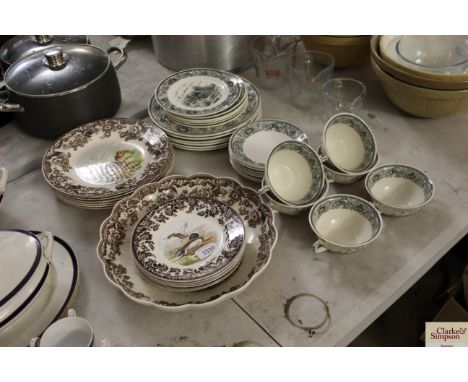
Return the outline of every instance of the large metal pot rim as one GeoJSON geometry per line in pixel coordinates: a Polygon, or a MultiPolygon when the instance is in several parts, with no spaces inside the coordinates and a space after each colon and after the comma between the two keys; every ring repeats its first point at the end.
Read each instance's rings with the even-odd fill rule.
{"type": "Polygon", "coordinates": [[[7,81],[7,76],[9,71],[24,60],[28,60],[29,56],[26,56],[17,61],[6,70],[4,77],[4,84],[7,90],[13,94],[29,98],[51,98],[59,96],[62,96],[78,92],[90,86],[96,82],[104,76],[108,72],[109,68],[112,64],[112,62],[107,52],[100,48],[94,45],[84,44],[66,44],[67,47],[79,46],[83,46],[90,47],[97,49],[103,52],[107,55],[108,62],[106,67],[101,74],[91,81],[78,87],[64,92],[56,93],[41,95],[34,95],[22,93],[14,90],[9,87],[7,81]]]}

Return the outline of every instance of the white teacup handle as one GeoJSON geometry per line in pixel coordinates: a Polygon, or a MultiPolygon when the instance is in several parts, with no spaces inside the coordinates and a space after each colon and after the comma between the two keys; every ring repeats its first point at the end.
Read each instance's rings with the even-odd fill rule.
{"type": "Polygon", "coordinates": [[[313,249],[316,254],[322,253],[328,251],[328,249],[324,246],[321,244],[319,240],[317,240],[313,245],[313,249]]]}
{"type": "Polygon", "coordinates": [[[71,308],[70,308],[67,313],[67,317],[76,317],[77,315],[75,310],[71,308]]]}
{"type": "Polygon", "coordinates": [[[1,191],[5,190],[7,181],[8,173],[7,169],[4,167],[0,167],[0,173],[4,174],[3,175],[0,179],[0,191],[1,191]]]}
{"type": "Polygon", "coordinates": [[[42,245],[43,254],[48,263],[50,264],[52,260],[52,253],[54,242],[54,237],[52,233],[48,231],[44,231],[36,235],[36,236],[40,241],[42,245]],[[44,244],[45,239],[47,240],[46,244],[44,244]]]}
{"type": "Polygon", "coordinates": [[[29,343],[29,347],[37,347],[39,346],[40,338],[41,337],[35,337],[31,339],[29,343]]]}
{"type": "Polygon", "coordinates": [[[327,161],[328,158],[322,154],[318,154],[319,161],[320,160],[323,164],[323,162],[327,161]]]}
{"type": "Polygon", "coordinates": [[[269,191],[271,190],[269,185],[266,185],[262,187],[258,190],[259,195],[260,194],[264,194],[269,191]]]}

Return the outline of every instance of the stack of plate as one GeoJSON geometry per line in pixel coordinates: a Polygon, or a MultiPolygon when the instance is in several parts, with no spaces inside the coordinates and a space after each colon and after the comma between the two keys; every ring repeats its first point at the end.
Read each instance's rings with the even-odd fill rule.
{"type": "Polygon", "coordinates": [[[60,138],[49,148],[43,159],[42,166],[43,175],[59,199],[73,206],[90,209],[100,209],[111,208],[117,201],[130,194],[143,184],[160,180],[171,171],[174,159],[172,147],[165,133],[151,123],[136,120],[122,119],[105,119],[86,124],[71,131],[60,138]]]}
{"type": "Polygon", "coordinates": [[[232,167],[243,177],[249,180],[257,182],[261,182],[264,175],[265,164],[272,149],[282,142],[293,140],[308,143],[308,139],[305,133],[298,127],[287,122],[276,120],[260,120],[244,126],[239,129],[231,136],[229,144],[229,154],[232,167]]]}
{"type": "Polygon", "coordinates": [[[259,92],[250,82],[231,73],[213,69],[190,69],[173,74],[161,82],[156,89],[148,107],[150,117],[156,125],[166,132],[174,146],[181,149],[197,151],[207,151],[227,147],[230,135],[239,127],[256,120],[261,116],[261,108],[259,92]]]}
{"type": "Polygon", "coordinates": [[[110,215],[101,225],[98,255],[108,280],[134,302],[168,311],[178,311],[190,308],[208,307],[232,297],[243,290],[264,271],[270,260],[277,236],[272,211],[262,200],[260,195],[252,189],[244,187],[231,178],[220,178],[203,174],[188,176],[169,176],[157,182],[142,186],[130,196],[116,203],[110,215]]]}
{"type": "Polygon", "coordinates": [[[203,289],[217,284],[232,274],[238,267],[242,259],[246,243],[244,226],[241,217],[228,205],[213,199],[209,199],[201,197],[182,197],[168,202],[152,210],[137,224],[133,234],[132,245],[137,267],[143,275],[159,286],[170,290],[186,292],[203,289]]]}

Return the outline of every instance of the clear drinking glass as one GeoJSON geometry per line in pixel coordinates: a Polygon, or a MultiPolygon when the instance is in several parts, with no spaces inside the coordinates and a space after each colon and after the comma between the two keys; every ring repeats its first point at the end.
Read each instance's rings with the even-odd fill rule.
{"type": "Polygon", "coordinates": [[[366,93],[366,86],[360,81],[350,78],[336,78],[326,81],[323,85],[323,97],[327,110],[328,117],[341,112],[357,113],[361,109],[366,93]]]}
{"type": "Polygon", "coordinates": [[[269,89],[276,89],[281,87],[287,83],[287,60],[290,55],[296,53],[300,39],[293,36],[259,36],[252,42],[252,53],[256,70],[256,74],[259,86],[269,89]]]}
{"type": "Polygon", "coordinates": [[[305,52],[294,54],[288,57],[288,73],[290,90],[292,103],[296,106],[302,108],[310,108],[317,104],[321,101],[322,89],[324,82],[331,78],[333,72],[335,60],[330,54],[319,51],[305,51],[305,52]]]}

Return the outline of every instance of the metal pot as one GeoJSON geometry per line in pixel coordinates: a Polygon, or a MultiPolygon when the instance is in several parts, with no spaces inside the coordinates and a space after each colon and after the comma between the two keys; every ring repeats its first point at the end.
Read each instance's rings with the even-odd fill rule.
{"type": "Polygon", "coordinates": [[[174,70],[181,70],[193,67],[207,67],[225,70],[238,70],[246,67],[252,64],[252,60],[250,49],[254,36],[228,35],[198,35],[192,36],[180,35],[178,36],[152,36],[153,48],[158,61],[163,65],[174,70]]]}
{"type": "Polygon", "coordinates": [[[52,48],[26,56],[15,63],[6,71],[4,80],[8,98],[7,103],[0,103],[0,112],[14,112],[19,123],[26,133],[38,137],[53,139],[82,124],[95,120],[114,116],[120,106],[121,100],[121,93],[116,71],[126,60],[126,54],[121,48],[111,47],[106,52],[99,48],[91,45],[75,44],[69,44],[52,48]],[[119,53],[119,58],[112,62],[108,53],[119,53]]]}
{"type": "Polygon", "coordinates": [[[1,69],[4,73],[13,63],[29,54],[44,50],[57,45],[72,44],[89,44],[90,42],[87,36],[83,35],[73,35],[69,36],[63,35],[57,35],[53,36],[49,35],[20,35],[11,39],[1,46],[0,51],[0,63],[1,69]]]}

